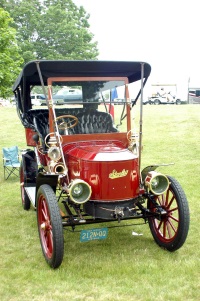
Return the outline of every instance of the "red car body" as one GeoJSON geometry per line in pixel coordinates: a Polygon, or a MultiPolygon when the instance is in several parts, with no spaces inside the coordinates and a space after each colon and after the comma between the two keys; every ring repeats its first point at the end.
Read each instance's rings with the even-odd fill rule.
{"type": "MultiPolygon", "coordinates": [[[[140,218],[149,223],[150,229],[157,244],[173,252],[182,246],[186,239],[189,226],[189,211],[186,197],[179,183],[171,177],[154,171],[159,165],[151,165],[141,170],[143,88],[150,74],[151,68],[149,64],[142,62],[84,61],[33,61],[24,66],[23,70],[15,82],[13,89],[15,96],[18,115],[25,129],[26,141],[29,148],[23,153],[20,171],[20,184],[23,209],[28,210],[32,204],[36,209],[39,235],[43,253],[48,264],[53,268],[57,268],[63,260],[64,241],[62,232],[64,227],[70,227],[74,230],[76,226],[98,223],[128,220],[140,218]],[[46,107],[32,108],[31,99],[31,92],[34,87],[46,96],[46,107]],[[53,99],[54,93],[71,90],[77,93],[70,103],[70,94],[62,107],[55,106],[53,99]],[[132,123],[132,113],[139,98],[140,102],[140,117],[138,135],[132,123]],[[124,101],[114,108],[113,97],[117,97],[119,92],[124,101]],[[135,97],[130,94],[134,83],[138,89],[138,81],[141,83],[135,97]]],[[[84,232],[84,237],[102,238],[100,234],[105,233],[105,230],[92,230],[92,236],[84,232]]]]}

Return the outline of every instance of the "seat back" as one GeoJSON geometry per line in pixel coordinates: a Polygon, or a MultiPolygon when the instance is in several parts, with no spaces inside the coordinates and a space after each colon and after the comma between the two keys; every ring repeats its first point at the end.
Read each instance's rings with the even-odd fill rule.
{"type": "MultiPolygon", "coordinates": [[[[74,128],[70,128],[68,132],[70,134],[77,134],[98,133],[104,133],[117,132],[118,130],[114,127],[113,123],[113,119],[110,113],[103,112],[96,110],[89,110],[81,108],[56,108],[55,111],[57,117],[65,115],[72,115],[78,117],[78,124],[74,128]]],[[[26,117],[29,122],[29,126],[35,130],[39,135],[42,139],[43,142],[45,138],[48,133],[49,133],[48,110],[40,109],[35,110],[31,110],[28,112],[26,117]]]]}
{"type": "Polygon", "coordinates": [[[48,115],[43,113],[39,113],[39,114],[33,116],[33,122],[34,128],[39,135],[42,140],[44,139],[49,132],[49,126],[48,119],[48,115]]]}
{"type": "Polygon", "coordinates": [[[4,166],[15,166],[13,165],[18,164],[20,163],[19,160],[19,155],[18,148],[17,146],[13,146],[11,147],[5,147],[3,148],[3,152],[4,166]]]}
{"type": "Polygon", "coordinates": [[[71,133],[77,134],[106,133],[117,132],[118,130],[114,127],[113,122],[112,116],[108,113],[95,110],[91,111],[85,111],[80,113],[76,116],[78,119],[78,123],[74,128],[70,129],[71,133]]]}

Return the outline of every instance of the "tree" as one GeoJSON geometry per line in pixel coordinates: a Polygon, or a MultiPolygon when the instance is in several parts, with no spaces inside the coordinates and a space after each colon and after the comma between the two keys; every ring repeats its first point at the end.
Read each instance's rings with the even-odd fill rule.
{"type": "Polygon", "coordinates": [[[97,42],[93,42],[93,35],[89,30],[90,25],[88,24],[89,16],[81,5],[80,9],[70,0],[28,0],[8,0],[10,1],[3,0],[3,5],[6,10],[8,10],[15,22],[15,26],[17,29],[17,37],[21,52],[25,62],[35,59],[67,59],[71,60],[92,59],[96,59],[98,55],[97,42]]]}
{"type": "Polygon", "coordinates": [[[19,53],[19,48],[15,37],[16,31],[10,25],[12,21],[9,15],[9,13],[0,8],[0,96],[4,98],[11,95],[12,93],[11,87],[15,80],[17,75],[18,75],[21,68],[19,68],[23,61],[19,53]]]}

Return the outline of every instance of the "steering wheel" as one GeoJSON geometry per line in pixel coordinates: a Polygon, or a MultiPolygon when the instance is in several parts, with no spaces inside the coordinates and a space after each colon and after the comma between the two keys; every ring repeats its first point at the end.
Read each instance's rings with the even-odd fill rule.
{"type": "Polygon", "coordinates": [[[59,129],[63,130],[75,127],[76,126],[78,122],[78,118],[72,115],[63,115],[56,118],[56,120],[57,124],[59,129]]]}

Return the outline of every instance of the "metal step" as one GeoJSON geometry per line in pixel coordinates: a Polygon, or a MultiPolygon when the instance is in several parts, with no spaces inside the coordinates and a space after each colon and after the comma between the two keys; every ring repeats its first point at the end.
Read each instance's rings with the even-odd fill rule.
{"type": "Polygon", "coordinates": [[[27,194],[33,206],[36,207],[35,201],[36,193],[36,187],[24,187],[27,194]]]}

